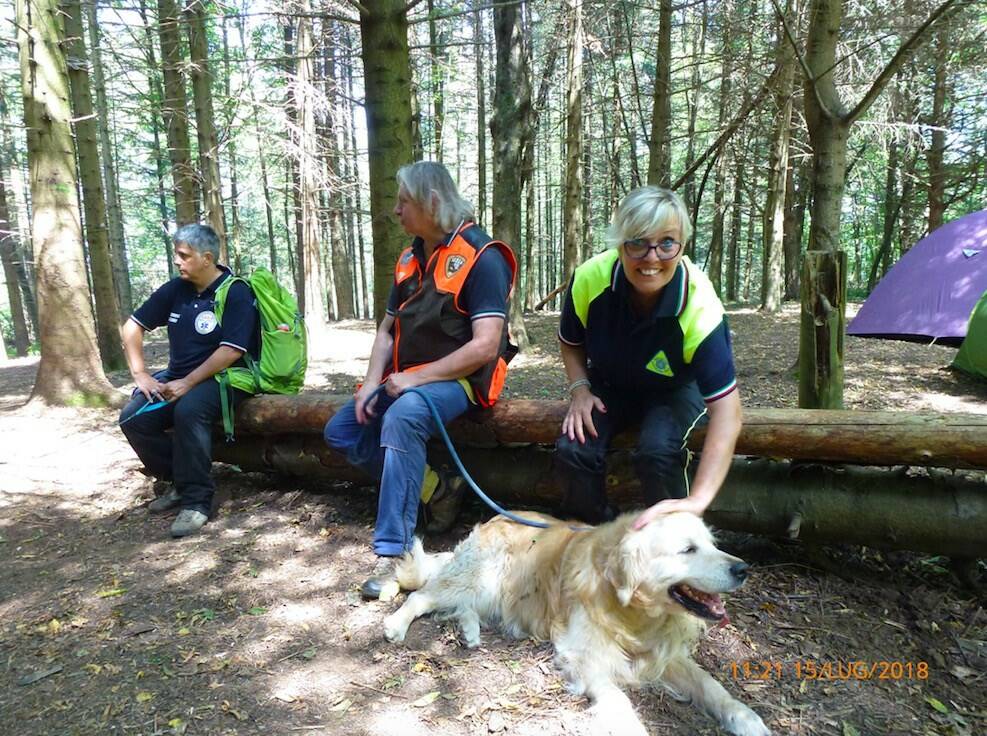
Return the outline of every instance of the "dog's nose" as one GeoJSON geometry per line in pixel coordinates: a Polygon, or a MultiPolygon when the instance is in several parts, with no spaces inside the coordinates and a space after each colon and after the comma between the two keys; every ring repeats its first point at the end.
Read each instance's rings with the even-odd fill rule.
{"type": "Polygon", "coordinates": [[[739,561],[731,566],[730,569],[731,574],[740,581],[744,581],[748,575],[749,565],[743,561],[739,561]]]}

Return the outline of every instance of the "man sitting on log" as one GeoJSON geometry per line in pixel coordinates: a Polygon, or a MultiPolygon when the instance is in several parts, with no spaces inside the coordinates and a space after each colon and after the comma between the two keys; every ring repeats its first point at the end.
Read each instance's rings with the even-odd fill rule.
{"type": "Polygon", "coordinates": [[[360,590],[365,598],[379,598],[385,585],[393,580],[393,560],[411,548],[421,499],[429,502],[433,516],[442,517],[427,530],[451,526],[461,491],[462,478],[442,478],[437,489],[435,474],[426,466],[426,443],[437,431],[431,411],[421,395],[406,390],[416,388],[430,398],[445,424],[462,414],[472,404],[487,408],[497,400],[514,349],[507,337],[508,300],[516,272],[516,260],[506,244],[493,240],[475,224],[473,206],[461,197],[445,166],[423,161],[398,170],[398,198],[394,211],[402,226],[415,240],[399,257],[385,316],[378,327],[365,379],[352,398],[328,423],[324,432],[327,445],[346,454],[348,460],[381,482],[373,546],[379,562],[360,590]],[[444,498],[446,509],[435,510],[444,498]]]}
{"type": "Polygon", "coordinates": [[[617,514],[606,495],[606,452],[614,436],[628,426],[641,424],[633,463],[649,507],[635,522],[638,529],[660,513],[687,511],[701,515],[717,494],[730,466],[741,425],[741,408],[724,310],[708,278],[682,253],[691,231],[688,213],[678,194],[648,185],[628,193],[615,212],[608,236],[614,247],[576,268],[565,298],[559,329],[561,352],[569,382],[570,403],[556,448],[564,483],[563,513],[594,523],[610,520],[617,514]],[[708,415],[709,423],[695,480],[690,494],[687,472],[689,453],[685,446],[690,431],[708,415]]]}
{"type": "MultiPolygon", "coordinates": [[[[174,235],[174,264],[180,275],[158,288],[122,327],[124,349],[136,387],[131,401],[123,408],[119,424],[150,476],[173,484],[148,505],[149,511],[159,513],[182,507],[171,527],[171,536],[181,537],[196,533],[208,521],[215,487],[211,477],[213,425],[222,414],[221,385],[213,376],[241,361],[245,353],[258,358],[258,313],[250,287],[241,280],[230,284],[222,310],[222,322],[217,318],[216,291],[232,274],[226,266],[219,264],[219,239],[210,226],[192,224],[183,226],[174,235]],[[144,332],[167,325],[170,358],[167,368],[152,375],[146,370],[143,348],[144,332]]],[[[230,386],[228,397],[235,407],[250,394],[230,386]]]]}

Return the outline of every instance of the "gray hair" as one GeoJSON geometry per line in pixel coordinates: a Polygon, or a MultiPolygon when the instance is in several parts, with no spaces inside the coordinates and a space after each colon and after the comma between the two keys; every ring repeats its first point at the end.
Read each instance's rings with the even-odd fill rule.
{"type": "Polygon", "coordinates": [[[201,254],[212,253],[215,264],[219,262],[220,254],[220,244],[219,239],[214,229],[207,225],[195,224],[188,224],[181,227],[172,235],[172,239],[175,244],[182,243],[186,244],[201,254]]]}
{"type": "Polygon", "coordinates": [[[475,207],[461,196],[446,167],[437,162],[423,161],[403,166],[398,171],[396,176],[399,186],[405,189],[409,197],[431,214],[433,221],[445,231],[452,231],[462,220],[473,220],[475,207]]]}
{"type": "Polygon", "coordinates": [[[607,241],[613,247],[617,247],[627,240],[648,236],[677,222],[681,232],[681,243],[687,244],[692,234],[692,226],[687,209],[681,197],[673,191],[648,184],[630,191],[622,200],[614,213],[607,235],[607,241]]]}

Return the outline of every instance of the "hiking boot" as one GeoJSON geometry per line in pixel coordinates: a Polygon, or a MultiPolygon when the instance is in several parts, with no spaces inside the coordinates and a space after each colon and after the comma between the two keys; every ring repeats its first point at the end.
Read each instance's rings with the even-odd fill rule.
{"type": "Polygon", "coordinates": [[[191,509],[182,509],[172,524],[170,529],[172,537],[177,538],[183,537],[197,533],[208,520],[208,516],[201,512],[191,509]]]}
{"type": "Polygon", "coordinates": [[[163,513],[171,510],[179,506],[181,502],[181,496],[172,484],[161,481],[155,482],[154,489],[157,497],[148,504],[147,508],[150,513],[163,513]]]}
{"type": "Polygon", "coordinates": [[[395,576],[395,566],[396,558],[390,557],[378,557],[370,577],[361,584],[360,592],[363,598],[370,600],[378,599],[384,601],[391,600],[396,596],[400,589],[395,576]]]}
{"type": "Polygon", "coordinates": [[[428,534],[440,534],[448,531],[453,527],[462,503],[466,482],[462,476],[448,472],[440,471],[438,484],[430,498],[424,505],[426,521],[424,530],[428,534]]]}

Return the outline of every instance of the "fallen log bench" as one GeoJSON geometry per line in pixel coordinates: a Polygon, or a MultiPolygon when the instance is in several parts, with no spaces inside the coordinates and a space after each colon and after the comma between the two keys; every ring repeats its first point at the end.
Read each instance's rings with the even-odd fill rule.
{"type": "MultiPolygon", "coordinates": [[[[875,547],[919,550],[960,557],[987,557],[987,486],[981,473],[951,473],[945,469],[987,469],[987,416],[788,409],[746,409],[733,467],[706,519],[719,528],[832,542],[857,543],[875,547]],[[914,471],[913,466],[929,467],[930,471],[914,471]]],[[[448,430],[467,469],[482,488],[502,504],[521,508],[532,505],[554,507],[561,494],[553,464],[552,448],[567,406],[561,401],[515,399],[502,401],[490,411],[471,413],[451,424],[448,430]]],[[[327,420],[350,397],[313,392],[294,396],[258,396],[244,403],[236,414],[236,442],[215,444],[216,459],[250,470],[270,471],[311,479],[371,481],[323,443],[322,432],[327,420]]],[[[625,508],[641,504],[641,495],[628,458],[635,436],[630,432],[618,437],[609,467],[610,496],[625,508]]],[[[450,462],[444,445],[436,439],[428,451],[434,463],[450,462]]],[[[690,438],[689,449],[701,450],[704,433],[701,429],[690,438]]]]}

